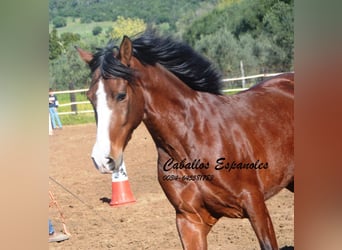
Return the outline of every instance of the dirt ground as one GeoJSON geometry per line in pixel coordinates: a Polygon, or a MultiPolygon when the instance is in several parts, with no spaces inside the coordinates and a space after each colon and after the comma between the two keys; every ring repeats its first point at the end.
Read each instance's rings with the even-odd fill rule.
{"type": "MultiPolygon", "coordinates": [[[[140,125],[136,130],[125,152],[125,159],[129,180],[136,202],[129,205],[118,207],[111,207],[109,203],[111,196],[111,175],[100,174],[95,168],[90,158],[90,154],[95,140],[96,129],[95,124],[64,126],[62,130],[56,130],[53,135],[49,136],[49,188],[53,193],[64,215],[67,228],[71,235],[69,240],[59,243],[49,243],[49,249],[118,249],[122,250],[149,249],[153,250],[158,249],[167,250],[182,249],[175,225],[175,213],[173,208],[166,198],[157,180],[156,151],[153,142],[144,125],[140,125]]],[[[236,219],[222,218],[212,229],[208,237],[209,250],[219,250],[223,249],[240,250],[259,249],[257,239],[247,219],[236,219]]],[[[284,189],[276,196],[266,202],[273,221],[278,243],[281,249],[293,249],[294,243],[294,194],[284,189]]],[[[49,207],[49,215],[57,231],[61,231],[63,228],[57,207],[49,207]]]]}

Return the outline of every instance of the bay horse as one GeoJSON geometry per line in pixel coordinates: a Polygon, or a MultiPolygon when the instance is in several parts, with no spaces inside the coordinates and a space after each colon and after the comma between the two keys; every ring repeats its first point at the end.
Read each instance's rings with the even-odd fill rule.
{"type": "Polygon", "coordinates": [[[216,222],[223,216],[233,218],[248,218],[260,244],[261,249],[278,249],[275,233],[265,201],[284,188],[294,191],[294,73],[286,73],[266,80],[245,91],[229,96],[223,95],[221,91],[222,83],[220,74],[209,61],[186,44],[167,37],[158,36],[151,32],[147,32],[132,40],[125,35],[119,48],[112,42],[94,54],[77,48],[81,58],[89,65],[92,73],[92,82],[87,95],[95,110],[97,123],[97,136],[92,155],[96,167],[103,173],[111,173],[118,170],[123,161],[123,152],[134,130],[141,122],[145,124],[155,143],[158,155],[158,180],[166,196],[175,209],[177,229],[183,249],[207,249],[207,235],[216,222]]]}

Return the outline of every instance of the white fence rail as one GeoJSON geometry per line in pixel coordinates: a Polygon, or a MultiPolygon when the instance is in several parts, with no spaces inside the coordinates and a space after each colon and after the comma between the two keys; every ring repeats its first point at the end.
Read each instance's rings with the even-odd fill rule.
{"type": "MultiPolygon", "coordinates": [[[[227,82],[240,81],[248,79],[260,78],[264,78],[278,75],[283,73],[271,73],[269,74],[261,74],[244,77],[230,78],[222,79],[222,82],[227,82]]],[[[76,114],[87,113],[91,113],[94,111],[92,110],[82,110],[80,111],[62,112],[58,112],[59,115],[76,114]]],[[[76,93],[85,92],[89,90],[87,89],[81,89],[79,90],[74,90],[56,91],[55,93],[56,95],[60,94],[71,93],[76,93]]],[[[90,104],[90,102],[88,101],[82,101],[78,102],[73,102],[61,104],[60,103],[59,107],[75,105],[82,104],[90,104]]],[[[247,89],[249,88],[228,88],[230,89],[225,89],[221,91],[225,93],[230,92],[239,92],[247,89]]]]}
{"type": "MultiPolygon", "coordinates": [[[[222,82],[227,82],[240,81],[249,79],[260,78],[265,78],[278,75],[283,73],[272,73],[268,74],[261,74],[255,75],[244,77],[231,78],[223,79],[222,82]]],[[[231,89],[225,89],[221,91],[225,93],[230,92],[239,92],[247,89],[249,88],[233,88],[231,89]]]]}
{"type": "Polygon", "coordinates": [[[255,75],[244,77],[233,78],[225,79],[221,80],[224,82],[236,81],[249,79],[258,78],[264,78],[274,76],[281,74],[283,73],[271,73],[269,74],[261,74],[255,75]]]}

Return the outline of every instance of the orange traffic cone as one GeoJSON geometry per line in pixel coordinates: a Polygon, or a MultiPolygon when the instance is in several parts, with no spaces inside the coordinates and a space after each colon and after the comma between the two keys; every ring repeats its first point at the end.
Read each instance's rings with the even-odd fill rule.
{"type": "Polygon", "coordinates": [[[135,202],[136,201],[131,190],[126,171],[126,169],[124,161],[120,167],[118,172],[112,174],[112,197],[110,202],[110,206],[120,206],[135,202]]]}

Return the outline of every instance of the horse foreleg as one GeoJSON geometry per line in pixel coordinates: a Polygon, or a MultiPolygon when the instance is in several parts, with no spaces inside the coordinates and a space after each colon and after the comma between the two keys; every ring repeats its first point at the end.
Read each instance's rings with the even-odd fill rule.
{"type": "Polygon", "coordinates": [[[250,222],[258,239],[260,246],[262,250],[278,250],[278,247],[274,230],[272,222],[267,208],[262,195],[256,195],[248,194],[244,200],[244,207],[247,214],[250,222]]]}
{"type": "Polygon", "coordinates": [[[198,222],[198,215],[188,214],[178,214],[177,212],[176,218],[177,228],[180,239],[184,250],[207,250],[207,236],[211,228],[211,226],[203,222],[198,222]]]}

